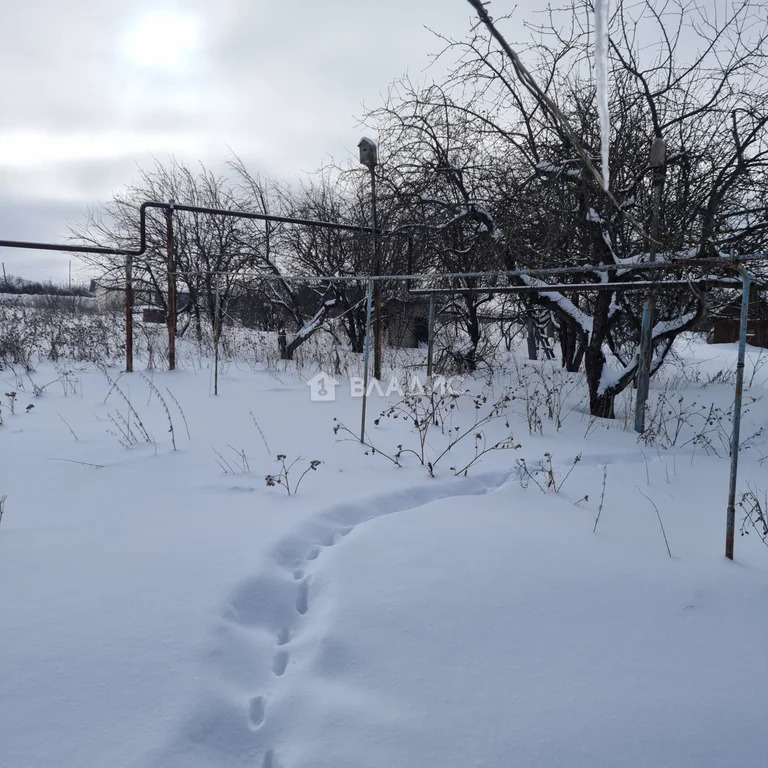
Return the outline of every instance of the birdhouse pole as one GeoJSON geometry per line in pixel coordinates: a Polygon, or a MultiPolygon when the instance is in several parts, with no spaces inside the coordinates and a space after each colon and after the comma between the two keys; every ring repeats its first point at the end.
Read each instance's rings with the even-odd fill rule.
{"type": "MultiPolygon", "coordinates": [[[[360,163],[368,167],[371,177],[373,245],[374,249],[374,277],[379,278],[382,273],[380,249],[380,241],[378,223],[376,177],[376,167],[378,163],[377,146],[374,141],[364,136],[358,144],[360,163]]],[[[374,353],[374,368],[373,375],[377,380],[381,380],[382,354],[382,315],[381,280],[376,278],[374,285],[375,330],[374,353]]]]}

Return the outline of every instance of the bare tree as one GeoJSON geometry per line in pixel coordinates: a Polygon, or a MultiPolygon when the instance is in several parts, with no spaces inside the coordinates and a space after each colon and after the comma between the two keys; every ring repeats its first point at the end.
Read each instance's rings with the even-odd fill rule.
{"type": "MultiPolygon", "coordinates": [[[[502,268],[495,248],[488,236],[495,224],[488,208],[496,197],[488,145],[481,141],[465,114],[438,84],[421,91],[406,77],[392,87],[387,102],[366,117],[374,124],[383,143],[392,150],[381,168],[383,186],[393,212],[392,222],[396,231],[400,228],[410,233],[412,257],[409,270],[430,273],[480,272],[502,268]]],[[[481,338],[480,313],[492,296],[480,278],[468,276],[456,280],[457,293],[441,308],[458,318],[467,343],[455,352],[456,360],[469,371],[476,370],[478,345],[481,338]]]]}
{"type": "MultiPolygon", "coordinates": [[[[452,57],[453,69],[441,84],[416,90],[406,81],[393,88],[388,105],[368,116],[399,142],[399,168],[389,169],[392,188],[422,206],[424,236],[439,234],[443,239],[443,259],[465,266],[501,264],[510,269],[568,265],[582,270],[564,280],[576,283],[622,283],[648,280],[643,268],[655,248],[657,262],[748,254],[766,246],[765,170],[766,160],[766,20],[749,0],[729,3],[725,15],[711,16],[704,5],[681,0],[659,7],[651,0],[631,4],[618,0],[610,23],[611,115],[611,189],[605,190],[599,167],[600,145],[592,76],[591,3],[579,0],[564,10],[549,13],[543,24],[528,27],[531,39],[519,55],[509,46],[482,3],[470,0],[482,22],[465,40],[443,39],[443,57],[452,57]],[[669,154],[655,181],[649,172],[649,148],[656,137],[665,139],[669,154]],[[653,227],[653,186],[665,175],[657,229],[653,227]],[[615,266],[613,273],[593,269],[601,263],[615,266]],[[472,242],[452,235],[457,226],[472,242]]],[[[559,322],[564,363],[572,370],[585,365],[592,414],[612,417],[614,397],[636,378],[641,295],[617,288],[580,296],[566,289],[541,293],[532,301],[552,311],[559,322]]],[[[690,279],[694,290],[665,288],[659,274],[653,335],[652,372],[659,368],[680,333],[694,326],[705,310],[707,281],[699,281],[700,271],[681,268],[676,277],[690,279]]],[[[512,282],[520,285],[547,286],[525,274],[512,282]]]]}
{"type": "MultiPolygon", "coordinates": [[[[201,334],[202,317],[214,325],[217,290],[217,273],[223,273],[218,280],[219,308],[226,308],[233,294],[235,282],[232,275],[252,266],[261,246],[261,235],[251,223],[236,218],[188,212],[174,212],[175,261],[180,289],[188,298],[176,308],[178,313],[187,312],[195,318],[198,338],[201,334]]],[[[137,249],[139,244],[138,220],[140,203],[149,200],[164,202],[171,200],[193,206],[221,209],[242,209],[243,200],[229,181],[201,164],[195,169],[172,157],[165,164],[157,160],[151,169],[139,171],[139,181],[128,186],[101,209],[89,211],[84,222],[70,227],[72,238],[85,243],[137,249]]],[[[144,256],[134,258],[134,276],[151,289],[149,300],[167,311],[167,290],[166,221],[164,215],[150,210],[147,223],[147,247],[144,256]]],[[[124,258],[111,256],[92,256],[89,260],[101,270],[103,280],[117,287],[124,285],[124,258]]]]}

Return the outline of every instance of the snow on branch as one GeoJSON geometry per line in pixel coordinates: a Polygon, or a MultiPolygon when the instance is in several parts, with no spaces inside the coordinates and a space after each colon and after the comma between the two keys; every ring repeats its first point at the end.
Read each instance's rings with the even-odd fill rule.
{"type": "Polygon", "coordinates": [[[550,162],[542,161],[535,164],[535,170],[546,175],[562,175],[569,176],[573,178],[581,178],[581,170],[570,168],[563,164],[557,165],[550,162]]]}
{"type": "MultiPolygon", "coordinates": [[[[580,309],[571,301],[558,292],[554,291],[543,291],[538,295],[545,298],[557,305],[560,310],[578,324],[585,335],[589,335],[593,329],[593,318],[580,309]]],[[[525,284],[534,287],[546,287],[548,283],[526,275],[521,275],[520,278],[525,284]]]]}
{"type": "MultiPolygon", "coordinates": [[[[654,344],[654,355],[651,365],[651,373],[655,372],[661,365],[670,349],[676,335],[697,319],[698,313],[693,311],[672,319],[658,322],[652,329],[652,340],[654,344]]],[[[602,369],[598,391],[602,395],[612,389],[621,389],[623,384],[629,379],[634,378],[639,364],[639,355],[635,354],[630,362],[626,365],[620,363],[615,355],[609,353],[602,369]],[[615,363],[619,363],[618,368],[615,363]]],[[[607,348],[603,351],[608,353],[607,348]]]]}
{"type": "Polygon", "coordinates": [[[697,312],[690,312],[679,317],[669,320],[657,322],[652,329],[652,338],[655,340],[665,335],[678,332],[691,322],[697,318],[697,312]]]}
{"type": "Polygon", "coordinates": [[[321,307],[316,313],[299,331],[297,335],[298,338],[306,338],[310,336],[321,326],[324,319],[330,309],[336,304],[337,300],[335,298],[325,301],[321,307]]]}

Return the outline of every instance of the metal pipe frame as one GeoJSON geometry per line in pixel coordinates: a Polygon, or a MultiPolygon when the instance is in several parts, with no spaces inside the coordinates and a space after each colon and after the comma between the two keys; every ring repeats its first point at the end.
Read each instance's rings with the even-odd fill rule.
{"type": "MultiPolygon", "coordinates": [[[[654,290],[649,287],[643,308],[640,341],[638,352],[638,368],[636,380],[636,396],[634,429],[641,435],[645,430],[645,416],[649,387],[653,348],[652,330],[655,312],[654,290]]],[[[651,148],[651,166],[653,170],[653,200],[651,226],[649,242],[649,262],[654,264],[659,236],[660,216],[666,168],[666,146],[663,140],[658,137],[651,148]],[[660,157],[653,156],[660,152],[660,157]]]]}
{"type": "Polygon", "coordinates": [[[733,424],[730,452],[731,456],[727,513],[725,557],[733,561],[734,555],[735,513],[735,502],[737,485],[741,419],[746,340],[747,336],[751,281],[751,276],[747,270],[742,270],[743,280],[743,286],[738,353],[737,358],[733,424]]]}
{"type": "Polygon", "coordinates": [[[126,336],[126,372],[129,373],[133,372],[133,321],[134,299],[132,276],[133,270],[132,258],[130,255],[125,257],[125,277],[126,283],[125,306],[126,336]]]}
{"type": "MultiPolygon", "coordinates": [[[[735,269],[741,264],[753,261],[768,261],[768,254],[743,258],[724,259],[679,260],[665,265],[641,263],[628,269],[625,265],[607,264],[585,267],[537,268],[514,270],[473,272],[393,274],[375,275],[366,274],[348,275],[316,275],[294,274],[285,275],[247,270],[235,272],[224,270],[201,270],[177,272],[178,276],[193,276],[223,274],[247,277],[255,277],[267,280],[290,280],[314,282],[326,281],[349,282],[364,282],[368,280],[384,281],[447,280],[463,278],[530,277],[541,277],[576,274],[587,272],[625,272],[693,268],[735,269]]],[[[733,286],[738,287],[741,283],[740,279],[733,279],[733,286]]],[[[622,283],[616,282],[605,285],[611,288],[622,283]]],[[[647,281],[648,284],[658,285],[658,281],[647,281]]],[[[428,289],[413,289],[409,292],[422,291],[428,289]]],[[[549,290],[548,286],[544,286],[542,290],[549,290]]],[[[469,288],[462,290],[474,290],[469,288]]]]}
{"type": "Polygon", "coordinates": [[[634,430],[641,435],[645,430],[645,412],[649,388],[650,374],[653,347],[652,338],[652,327],[654,304],[650,290],[643,305],[641,325],[640,344],[638,352],[637,386],[634,419],[634,430]]]}
{"type": "MultiPolygon", "coordinates": [[[[375,379],[380,380],[381,376],[383,332],[382,313],[382,284],[379,279],[374,285],[375,329],[374,352],[374,370],[373,375],[375,379]]],[[[382,271],[380,245],[380,239],[378,231],[377,195],[376,172],[376,164],[370,164],[372,199],[372,222],[373,228],[372,232],[374,251],[374,270],[376,278],[380,276],[382,271]]]]}
{"type": "Polygon", "coordinates": [[[146,252],[147,246],[146,226],[147,210],[152,209],[171,211],[197,213],[209,215],[240,218],[285,224],[310,226],[362,233],[373,231],[372,227],[317,220],[262,214],[244,211],[237,211],[154,201],[144,201],[139,208],[139,249],[125,249],[100,246],[57,244],[24,241],[0,240],[0,247],[5,247],[25,249],[59,251],[73,253],[87,253],[101,255],[141,256],[146,252]]]}
{"type": "MultiPolygon", "coordinates": [[[[462,288],[412,289],[409,294],[419,296],[448,295],[468,292],[505,294],[518,293],[526,294],[531,293],[563,292],[580,293],[599,291],[632,290],[645,290],[660,283],[649,281],[641,281],[631,282],[598,283],[552,284],[537,286],[481,286],[473,288],[462,288]]],[[[693,284],[700,285],[705,284],[710,287],[732,288],[737,289],[741,287],[741,282],[731,282],[722,278],[663,281],[660,285],[674,287],[687,287],[693,284]]]]}
{"type": "Polygon", "coordinates": [[[367,395],[369,371],[371,325],[371,320],[373,297],[373,281],[369,278],[367,290],[366,327],[364,357],[363,386],[361,413],[361,429],[360,442],[365,443],[366,414],[367,395]]]}
{"type": "Polygon", "coordinates": [[[166,220],[167,277],[167,321],[168,343],[168,360],[169,370],[175,370],[176,364],[176,290],[175,267],[175,246],[173,225],[174,201],[170,200],[165,212],[166,220]]]}
{"type": "MultiPolygon", "coordinates": [[[[742,289],[742,303],[734,410],[726,535],[726,557],[733,560],[733,541],[735,529],[735,508],[744,366],[751,277],[742,265],[768,261],[768,254],[734,255],[726,257],[690,258],[648,262],[476,272],[435,273],[424,275],[369,275],[341,276],[267,275],[259,273],[238,273],[244,277],[250,274],[264,280],[323,282],[367,281],[368,286],[365,361],[364,379],[367,390],[373,286],[376,282],[386,280],[451,280],[463,278],[518,277],[540,277],[579,274],[586,272],[606,273],[659,272],[684,268],[740,269],[741,279],[731,281],[713,276],[711,280],[699,278],[697,282],[719,287],[742,289]]],[[[6,240],[0,240],[0,247],[102,255],[119,255],[129,257],[126,261],[126,326],[130,333],[132,322],[132,265],[130,259],[145,254],[147,247],[146,224],[147,210],[152,209],[165,210],[169,220],[174,211],[240,218],[270,222],[310,226],[363,233],[370,232],[386,236],[394,233],[379,232],[376,228],[315,220],[212,208],[146,201],[139,206],[139,249],[132,249],[6,240]]],[[[655,281],[646,280],[634,282],[555,284],[536,286],[505,286],[471,289],[461,287],[411,290],[414,295],[454,294],[471,290],[496,293],[584,292],[606,290],[643,290],[656,286],[682,287],[693,284],[691,280],[655,281]]],[[[173,260],[172,229],[168,226],[169,255],[168,274],[170,294],[174,278],[202,274],[239,274],[225,271],[177,272],[173,260]]],[[[132,370],[132,337],[126,340],[126,369],[132,370]]],[[[364,442],[366,397],[364,392],[360,442],[364,442]]],[[[172,350],[175,340],[170,337],[171,332],[175,333],[175,318],[171,322],[169,294],[169,339],[172,350]]],[[[169,367],[174,367],[171,358],[169,349],[169,367]]]]}
{"type": "Polygon", "coordinates": [[[214,380],[214,395],[218,397],[219,361],[219,345],[221,333],[222,321],[222,317],[220,301],[220,275],[217,275],[215,285],[215,308],[214,333],[215,355],[214,380]]]}
{"type": "MultiPolygon", "coordinates": [[[[86,254],[124,256],[130,259],[144,255],[147,249],[147,210],[154,209],[165,211],[166,221],[167,279],[167,326],[169,343],[168,356],[169,370],[175,370],[176,364],[175,344],[176,326],[176,288],[175,247],[173,231],[173,213],[177,211],[227,217],[232,217],[278,223],[309,226],[362,233],[373,232],[374,240],[378,244],[376,219],[373,228],[325,221],[187,205],[177,204],[172,200],[166,203],[155,201],[144,201],[139,208],[139,249],[114,248],[103,246],[56,244],[25,241],[0,240],[0,247],[6,247],[33,250],[44,250],[86,254]]],[[[129,318],[129,304],[132,313],[132,274],[126,272],[126,372],[132,372],[132,314],[129,318]]]]}

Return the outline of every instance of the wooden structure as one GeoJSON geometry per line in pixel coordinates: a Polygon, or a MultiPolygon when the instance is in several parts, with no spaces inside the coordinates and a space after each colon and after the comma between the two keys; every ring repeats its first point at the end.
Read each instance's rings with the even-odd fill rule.
{"type": "MultiPolygon", "coordinates": [[[[712,314],[708,338],[709,343],[737,343],[739,338],[740,310],[740,299],[734,299],[712,314]]],[[[749,302],[749,307],[747,333],[747,343],[754,346],[768,347],[768,302],[754,289],[749,302]]]]}

